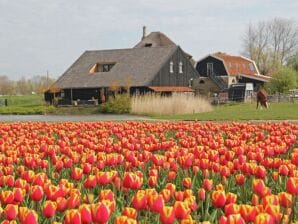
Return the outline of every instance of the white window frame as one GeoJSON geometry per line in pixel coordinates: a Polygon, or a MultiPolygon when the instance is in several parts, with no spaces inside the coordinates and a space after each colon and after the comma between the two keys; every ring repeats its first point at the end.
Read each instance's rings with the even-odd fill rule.
{"type": "Polygon", "coordinates": [[[170,61],[170,73],[174,73],[174,65],[173,61],[170,61]]]}
{"type": "Polygon", "coordinates": [[[213,63],[209,63],[208,61],[207,66],[207,76],[211,76],[215,74],[214,73],[213,63]],[[209,70],[210,72],[212,74],[209,74],[209,70]]]}
{"type": "Polygon", "coordinates": [[[182,74],[183,74],[183,64],[180,60],[179,65],[179,73],[182,74]]]}

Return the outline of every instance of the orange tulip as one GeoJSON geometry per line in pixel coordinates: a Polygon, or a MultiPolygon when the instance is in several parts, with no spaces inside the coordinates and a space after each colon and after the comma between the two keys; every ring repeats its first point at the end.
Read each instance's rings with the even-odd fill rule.
{"type": "Polygon", "coordinates": [[[162,196],[165,202],[165,203],[169,201],[170,201],[171,197],[172,197],[171,192],[169,189],[162,189],[160,193],[162,196]]]}
{"type": "Polygon", "coordinates": [[[225,223],[230,224],[244,224],[246,223],[244,219],[242,218],[240,214],[232,214],[227,217],[227,222],[225,223]]]}
{"type": "Polygon", "coordinates": [[[73,180],[77,180],[77,181],[81,179],[83,175],[83,170],[81,168],[75,167],[73,170],[72,168],[71,177],[73,180]]]}
{"type": "Polygon", "coordinates": [[[122,212],[123,217],[124,216],[127,216],[128,218],[135,219],[137,218],[137,210],[133,208],[129,207],[125,207],[122,212]]]}
{"type": "Polygon", "coordinates": [[[229,192],[226,194],[226,204],[235,203],[236,203],[237,199],[237,195],[233,193],[229,192]]]}
{"type": "Polygon", "coordinates": [[[261,179],[253,179],[252,186],[254,192],[260,196],[263,195],[264,192],[266,187],[264,181],[261,179]]]}
{"type": "Polygon", "coordinates": [[[96,176],[94,175],[89,175],[84,182],[84,186],[86,189],[93,188],[96,186],[97,182],[96,176]]]}
{"type": "Polygon", "coordinates": [[[188,178],[183,178],[183,183],[182,181],[184,188],[189,188],[187,189],[191,188],[192,184],[192,182],[191,178],[187,177],[188,178]]]}
{"type": "Polygon", "coordinates": [[[291,207],[292,203],[292,195],[286,192],[281,192],[279,193],[278,194],[279,202],[281,206],[287,207],[291,207]]]}
{"type": "Polygon", "coordinates": [[[254,222],[256,224],[273,224],[275,223],[273,217],[269,214],[265,213],[261,213],[257,215],[254,222]]]}
{"type": "Polygon", "coordinates": [[[137,221],[126,216],[119,216],[114,219],[114,224],[137,224],[137,221]]]}

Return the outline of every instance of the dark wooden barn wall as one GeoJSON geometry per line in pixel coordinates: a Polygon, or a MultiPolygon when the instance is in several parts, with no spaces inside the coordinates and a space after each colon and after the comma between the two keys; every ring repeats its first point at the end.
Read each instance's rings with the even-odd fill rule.
{"type": "Polygon", "coordinates": [[[197,78],[200,76],[199,75],[188,59],[185,54],[181,49],[182,48],[177,48],[176,52],[172,55],[172,56],[164,65],[161,69],[156,75],[149,85],[150,86],[188,86],[189,84],[189,80],[192,78],[197,78]],[[183,63],[183,72],[181,75],[179,72],[179,62],[183,63]],[[173,63],[174,73],[170,73],[170,64],[171,60],[173,63]]]}
{"type": "Polygon", "coordinates": [[[224,65],[222,61],[210,56],[208,56],[208,57],[202,60],[197,63],[196,69],[201,76],[206,77],[207,77],[207,63],[213,63],[213,70],[215,75],[218,76],[226,76],[228,75],[225,69],[224,65]]]}

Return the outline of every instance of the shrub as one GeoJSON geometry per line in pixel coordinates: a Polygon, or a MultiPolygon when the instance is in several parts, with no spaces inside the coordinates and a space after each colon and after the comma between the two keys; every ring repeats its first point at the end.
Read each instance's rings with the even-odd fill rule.
{"type": "Polygon", "coordinates": [[[99,112],[104,113],[109,113],[120,114],[129,113],[131,108],[131,104],[129,95],[125,94],[120,94],[122,95],[116,95],[116,97],[115,98],[111,97],[109,99],[106,103],[101,104],[99,107],[99,112]]]}
{"type": "Polygon", "coordinates": [[[286,93],[289,89],[296,88],[297,88],[297,86],[298,72],[293,69],[287,67],[283,67],[283,68],[274,74],[273,74],[272,78],[268,84],[267,83],[267,88],[268,88],[273,92],[286,93]]]}
{"type": "Polygon", "coordinates": [[[212,107],[209,102],[205,99],[201,97],[184,94],[174,94],[171,96],[166,97],[158,95],[149,94],[141,96],[133,96],[132,101],[131,112],[135,114],[154,115],[166,115],[187,114],[205,112],[211,111],[212,107]]]}

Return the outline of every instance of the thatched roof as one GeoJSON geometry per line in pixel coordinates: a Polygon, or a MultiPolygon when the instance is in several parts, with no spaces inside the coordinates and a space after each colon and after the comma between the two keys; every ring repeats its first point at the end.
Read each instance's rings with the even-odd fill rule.
{"type": "Polygon", "coordinates": [[[172,46],[160,47],[147,47],[127,49],[105,50],[88,51],[84,52],[66,72],[58,79],[54,85],[62,89],[69,88],[87,88],[108,87],[117,83],[119,86],[124,85],[129,81],[131,86],[147,86],[153,78],[176,50],[179,46],[173,45],[172,46]],[[90,70],[98,63],[116,63],[109,72],[102,72],[90,73],[90,70]]]}

